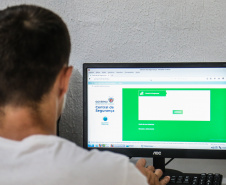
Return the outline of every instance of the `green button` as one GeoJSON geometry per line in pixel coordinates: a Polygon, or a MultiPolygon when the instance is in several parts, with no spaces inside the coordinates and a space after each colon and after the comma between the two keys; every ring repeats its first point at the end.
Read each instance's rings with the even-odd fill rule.
{"type": "Polygon", "coordinates": [[[173,114],[183,114],[183,110],[173,110],[173,114]]]}

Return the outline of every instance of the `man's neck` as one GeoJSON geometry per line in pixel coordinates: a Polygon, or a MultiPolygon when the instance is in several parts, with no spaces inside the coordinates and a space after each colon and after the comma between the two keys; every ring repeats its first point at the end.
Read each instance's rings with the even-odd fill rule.
{"type": "Polygon", "coordinates": [[[21,140],[32,135],[41,134],[47,135],[51,134],[55,134],[49,126],[50,125],[54,125],[54,123],[50,124],[49,122],[53,122],[53,120],[50,120],[42,117],[41,113],[39,113],[34,111],[30,108],[24,107],[12,107],[8,106],[1,109],[2,113],[1,115],[0,113],[0,136],[8,139],[17,140],[21,140]]]}

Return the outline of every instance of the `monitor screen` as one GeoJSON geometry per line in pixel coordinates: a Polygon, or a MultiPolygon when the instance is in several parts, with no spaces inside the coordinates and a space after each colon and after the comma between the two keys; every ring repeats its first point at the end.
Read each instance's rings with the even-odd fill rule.
{"type": "Polygon", "coordinates": [[[216,63],[114,63],[84,64],[84,147],[90,149],[108,150],[121,153],[131,157],[158,157],[162,159],[166,157],[193,158],[217,158],[221,159],[226,158],[226,63],[216,63]]]}

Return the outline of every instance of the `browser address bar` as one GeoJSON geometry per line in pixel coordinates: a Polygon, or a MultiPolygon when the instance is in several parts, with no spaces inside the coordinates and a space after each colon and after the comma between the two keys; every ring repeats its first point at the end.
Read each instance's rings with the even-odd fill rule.
{"type": "Polygon", "coordinates": [[[91,77],[90,76],[89,81],[210,81],[206,79],[208,78],[202,77],[184,77],[180,78],[176,77],[163,77],[159,78],[158,76],[158,78],[154,77],[116,77],[112,76],[108,77],[107,76],[103,77],[91,77]]]}

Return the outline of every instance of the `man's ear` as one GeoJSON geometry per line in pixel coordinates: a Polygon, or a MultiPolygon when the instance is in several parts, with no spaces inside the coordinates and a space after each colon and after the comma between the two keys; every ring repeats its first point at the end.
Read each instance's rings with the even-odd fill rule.
{"type": "Polygon", "coordinates": [[[66,92],[67,92],[69,85],[70,78],[72,74],[73,68],[72,66],[66,66],[68,67],[64,67],[60,73],[60,89],[59,96],[62,97],[63,97],[66,92]]]}

